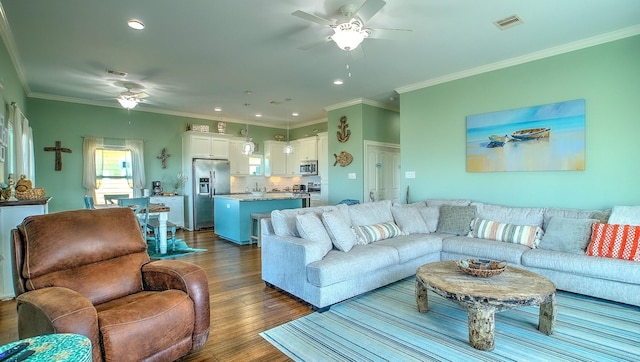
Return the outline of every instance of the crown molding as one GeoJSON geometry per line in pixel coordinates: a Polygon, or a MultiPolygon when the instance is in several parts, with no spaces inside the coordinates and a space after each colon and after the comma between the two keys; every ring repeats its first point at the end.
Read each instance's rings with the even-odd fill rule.
{"type": "Polygon", "coordinates": [[[13,65],[15,69],[23,89],[24,93],[28,96],[31,92],[27,82],[26,77],[22,68],[20,58],[15,43],[14,38],[7,19],[6,14],[3,7],[0,1],[0,35],[5,44],[13,65]]]}
{"type": "Polygon", "coordinates": [[[399,108],[391,105],[376,101],[364,98],[355,99],[339,103],[325,107],[325,111],[331,111],[355,105],[366,104],[374,107],[381,108],[397,112],[400,112],[399,108]]]}
{"type": "Polygon", "coordinates": [[[574,42],[546,49],[536,52],[490,64],[477,67],[416,83],[394,89],[400,94],[457,80],[492,71],[501,69],[570,52],[602,44],[633,36],[640,34],[640,26],[635,26],[599,35],[574,42]]]}

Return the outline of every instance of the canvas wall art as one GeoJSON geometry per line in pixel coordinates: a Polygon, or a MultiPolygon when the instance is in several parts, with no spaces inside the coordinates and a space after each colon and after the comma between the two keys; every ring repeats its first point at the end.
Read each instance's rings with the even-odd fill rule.
{"type": "Polygon", "coordinates": [[[581,99],[550,104],[468,116],[467,121],[467,172],[534,171],[555,171],[562,170],[583,171],[585,166],[585,100],[581,99]]]}

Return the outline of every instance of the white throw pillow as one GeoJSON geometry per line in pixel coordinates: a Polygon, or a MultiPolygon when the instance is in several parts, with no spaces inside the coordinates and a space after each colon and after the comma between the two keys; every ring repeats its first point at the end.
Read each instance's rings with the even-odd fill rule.
{"type": "Polygon", "coordinates": [[[357,242],[356,236],[352,228],[346,221],[343,214],[338,211],[330,211],[322,213],[322,221],[329,236],[335,247],[341,251],[348,252],[357,242]]]}
{"type": "Polygon", "coordinates": [[[608,221],[609,224],[630,225],[636,226],[640,226],[640,206],[614,206],[611,214],[608,221]]]}
{"type": "Polygon", "coordinates": [[[320,244],[325,251],[325,255],[331,250],[333,249],[333,244],[320,218],[316,213],[311,212],[309,213],[295,215],[297,230],[301,238],[318,243],[320,244]]]}
{"type": "Polygon", "coordinates": [[[405,205],[395,205],[390,208],[395,222],[405,234],[429,233],[430,231],[425,221],[420,212],[421,209],[426,208],[426,204],[422,203],[405,205]]]}

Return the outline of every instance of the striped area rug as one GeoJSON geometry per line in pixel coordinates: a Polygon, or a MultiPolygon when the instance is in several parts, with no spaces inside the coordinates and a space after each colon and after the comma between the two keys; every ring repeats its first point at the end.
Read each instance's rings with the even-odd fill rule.
{"type": "Polygon", "coordinates": [[[473,349],[468,342],[467,312],[459,306],[429,291],[429,312],[423,314],[417,313],[415,299],[415,279],[411,277],[333,306],[326,313],[314,313],[259,334],[294,361],[640,361],[640,308],[564,292],[557,294],[558,312],[554,333],[548,337],[537,330],[539,307],[526,307],[496,313],[495,349],[489,352],[473,349]]]}

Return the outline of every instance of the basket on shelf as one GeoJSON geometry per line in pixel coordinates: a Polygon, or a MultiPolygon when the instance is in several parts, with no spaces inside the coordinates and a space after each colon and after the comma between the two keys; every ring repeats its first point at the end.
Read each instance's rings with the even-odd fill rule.
{"type": "Polygon", "coordinates": [[[25,191],[16,191],[15,193],[15,197],[19,200],[31,200],[44,198],[45,194],[45,189],[43,188],[30,188],[32,189],[28,189],[25,191]]]}
{"type": "Polygon", "coordinates": [[[460,270],[470,275],[480,277],[489,277],[497,275],[501,273],[506,269],[507,263],[506,261],[497,261],[482,259],[467,259],[463,260],[457,260],[456,264],[460,270]]]}

